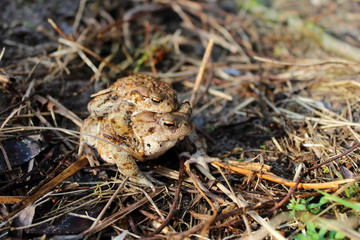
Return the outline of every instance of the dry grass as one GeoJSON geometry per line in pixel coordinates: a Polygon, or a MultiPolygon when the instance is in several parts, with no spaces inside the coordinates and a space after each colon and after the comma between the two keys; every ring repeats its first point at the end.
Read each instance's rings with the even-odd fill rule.
{"type": "Polygon", "coordinates": [[[234,239],[293,238],[299,233],[312,234],[306,225],[336,231],[352,239],[359,238],[358,200],[359,128],[360,90],[358,61],[352,57],[347,58],[346,51],[336,52],[336,45],[358,50],[353,42],[345,42],[339,33],[335,42],[331,37],[332,51],[315,41],[325,32],[315,32],[325,20],[340,21],[337,16],[349,16],[341,20],[342,25],[355,28],[354,12],[360,7],[345,6],[344,11],[335,16],[336,2],[331,2],[333,7],[315,6],[312,12],[302,12],[305,6],[273,6],[279,20],[257,14],[246,1],[209,3],[191,1],[113,2],[95,3],[81,0],[73,19],[72,32],[64,32],[62,20],[49,19],[49,24],[37,28],[35,34],[48,36],[34,47],[25,43],[11,48],[13,41],[4,36],[8,47],[3,49],[0,55],[2,66],[0,74],[0,148],[5,166],[1,166],[1,237],[32,237],[70,235],[74,238],[102,238],[119,235],[119,239],[158,239],[167,238],[234,239]],[[191,99],[197,131],[201,139],[197,139],[198,155],[190,158],[211,156],[207,167],[194,165],[180,152],[185,150],[172,151],[159,159],[140,166],[158,180],[155,192],[135,185],[119,174],[113,166],[104,165],[93,167],[88,166],[87,158],[76,156],[79,134],[78,130],[87,114],[86,105],[92,93],[104,88],[116,79],[116,74],[128,75],[136,71],[147,72],[173,84],[178,91],[181,99],[191,99]],[[321,212],[315,214],[309,210],[290,211],[286,206],[290,203],[315,197],[310,203],[319,203],[322,193],[314,189],[321,189],[351,203],[350,207],[336,201],[321,206],[321,212]],[[283,23],[298,13],[305,17],[296,21],[312,21],[318,27],[305,29],[288,28],[283,23]],[[10,147],[18,142],[24,144],[15,147],[24,154],[19,165],[14,165],[10,147]],[[318,15],[317,10],[328,13],[318,15]]]}

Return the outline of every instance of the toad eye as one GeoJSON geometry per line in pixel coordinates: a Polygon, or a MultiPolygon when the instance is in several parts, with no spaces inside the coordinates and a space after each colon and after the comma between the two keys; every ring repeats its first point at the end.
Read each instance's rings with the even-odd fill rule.
{"type": "Polygon", "coordinates": [[[162,101],[162,99],[157,97],[152,97],[151,100],[155,103],[161,103],[162,101]]]}
{"type": "Polygon", "coordinates": [[[174,122],[164,122],[164,124],[165,128],[172,129],[176,126],[175,125],[174,122]]]}

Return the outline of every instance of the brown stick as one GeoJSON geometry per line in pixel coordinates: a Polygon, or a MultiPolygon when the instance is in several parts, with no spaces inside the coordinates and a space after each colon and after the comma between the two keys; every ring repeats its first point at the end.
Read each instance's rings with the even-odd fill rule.
{"type": "MultiPolygon", "coordinates": [[[[177,187],[172,205],[171,204],[170,210],[165,220],[155,231],[148,235],[149,238],[155,235],[156,234],[160,233],[163,228],[168,225],[175,211],[177,202],[178,202],[179,197],[182,183],[183,179],[184,171],[184,159],[180,159],[179,174],[177,187]]],[[[146,237],[145,239],[147,239],[146,237]]]]}
{"type": "Polygon", "coordinates": [[[200,86],[204,73],[208,61],[209,61],[214,43],[213,39],[210,39],[204,54],[200,68],[197,76],[190,101],[193,107],[195,102],[195,97],[198,90],[199,90],[200,86]]]}
{"type": "Polygon", "coordinates": [[[291,187],[301,188],[306,189],[335,189],[339,188],[340,185],[343,184],[355,181],[354,179],[346,179],[329,182],[323,183],[300,183],[282,178],[271,173],[254,172],[254,171],[243,168],[237,166],[227,165],[223,163],[217,161],[213,161],[212,164],[228,169],[232,170],[234,172],[248,176],[254,176],[254,175],[260,178],[275,182],[281,184],[291,187]]]}

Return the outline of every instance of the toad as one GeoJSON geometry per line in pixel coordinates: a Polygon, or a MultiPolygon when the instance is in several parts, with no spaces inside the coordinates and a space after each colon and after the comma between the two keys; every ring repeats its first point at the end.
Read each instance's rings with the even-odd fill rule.
{"type": "Polygon", "coordinates": [[[136,74],[119,79],[107,89],[102,90],[97,93],[92,95],[93,99],[88,103],[88,110],[91,116],[96,117],[103,117],[110,113],[124,101],[129,102],[139,107],[136,109],[140,111],[142,110],[161,113],[174,111],[179,108],[179,103],[177,99],[177,94],[170,84],[148,75],[142,74],[136,74]]]}
{"type": "Polygon", "coordinates": [[[89,116],[84,122],[80,132],[85,133],[81,136],[79,154],[82,154],[87,145],[96,148],[101,158],[105,161],[111,164],[116,164],[120,172],[127,176],[132,180],[144,185],[154,188],[152,184],[137,167],[136,161],[144,161],[156,158],[164,153],[189,134],[193,129],[193,125],[191,117],[191,108],[188,102],[183,103],[176,111],[165,113],[146,111],[140,111],[137,105],[127,102],[123,102],[114,108],[103,118],[96,118],[89,116]]]}

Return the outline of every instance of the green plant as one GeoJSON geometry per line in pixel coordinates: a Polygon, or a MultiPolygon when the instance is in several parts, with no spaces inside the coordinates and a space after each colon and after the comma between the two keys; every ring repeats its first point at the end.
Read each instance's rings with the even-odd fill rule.
{"type": "Polygon", "coordinates": [[[291,210],[291,215],[293,216],[295,215],[295,211],[303,211],[308,210],[312,213],[315,214],[319,213],[325,203],[326,204],[328,201],[329,200],[325,197],[320,198],[319,202],[317,203],[310,203],[314,198],[315,197],[311,197],[307,199],[292,199],[288,205],[287,206],[288,209],[291,210]]]}
{"type": "Polygon", "coordinates": [[[336,240],[345,239],[345,236],[342,234],[338,232],[334,231],[328,231],[327,229],[323,228],[321,228],[317,230],[316,225],[313,223],[308,223],[306,227],[306,234],[301,233],[296,235],[294,239],[297,240],[336,240]]]}

